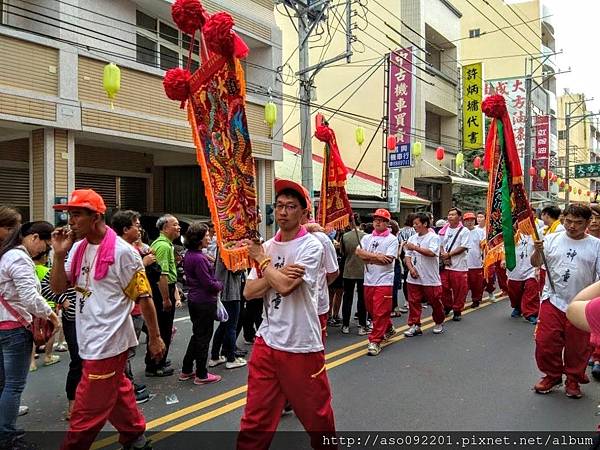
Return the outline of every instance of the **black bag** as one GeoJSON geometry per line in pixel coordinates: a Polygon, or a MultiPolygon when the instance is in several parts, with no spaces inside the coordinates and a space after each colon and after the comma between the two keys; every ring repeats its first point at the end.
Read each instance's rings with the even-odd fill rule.
{"type": "MultiPolygon", "coordinates": [[[[452,249],[459,235],[464,227],[461,227],[456,234],[453,239],[448,249],[445,250],[448,254],[452,249]]],[[[446,267],[446,265],[442,259],[440,257],[439,264],[439,268],[440,274],[446,267]]]]}

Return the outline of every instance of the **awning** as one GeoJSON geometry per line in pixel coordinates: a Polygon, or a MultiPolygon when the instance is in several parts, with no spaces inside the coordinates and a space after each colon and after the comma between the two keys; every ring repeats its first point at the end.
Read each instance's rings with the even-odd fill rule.
{"type": "Polygon", "coordinates": [[[448,183],[464,185],[468,186],[472,186],[481,188],[486,189],[488,188],[488,182],[467,178],[460,177],[456,176],[446,175],[439,175],[441,176],[423,177],[418,178],[418,181],[430,182],[431,183],[444,184],[448,183]]]}
{"type": "MultiPolygon", "coordinates": [[[[383,182],[381,179],[360,171],[357,171],[353,177],[351,171],[347,180],[346,188],[351,204],[355,208],[365,209],[387,207],[387,203],[381,196],[381,187],[383,182]],[[374,198],[374,200],[368,200],[356,199],[356,197],[365,197],[374,198]]],[[[283,147],[283,161],[275,161],[275,176],[279,178],[290,179],[301,183],[301,155],[299,149],[284,142],[283,147]]],[[[429,205],[431,202],[429,200],[419,197],[416,192],[401,186],[400,201],[401,204],[412,205],[429,205]]],[[[323,167],[323,157],[313,154],[313,181],[315,190],[320,190],[323,167]]]]}

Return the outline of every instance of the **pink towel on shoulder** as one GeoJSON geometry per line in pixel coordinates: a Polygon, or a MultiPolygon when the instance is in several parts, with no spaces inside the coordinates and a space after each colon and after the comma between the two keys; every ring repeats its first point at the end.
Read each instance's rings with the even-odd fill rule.
{"type": "MultiPolygon", "coordinates": [[[[450,226],[450,224],[449,223],[445,223],[447,224],[443,226],[438,233],[438,235],[443,236],[445,235],[447,230],[450,226]]],[[[462,221],[461,223],[460,221],[457,227],[459,229],[463,227],[462,221]]]]}
{"type": "MultiPolygon", "coordinates": [[[[98,249],[97,259],[94,276],[94,280],[101,280],[106,276],[110,265],[112,265],[115,261],[115,249],[117,236],[114,230],[107,226],[106,229],[106,233],[98,249]]],[[[87,239],[84,239],[75,251],[71,264],[71,282],[74,286],[81,270],[82,260],[88,245],[87,239]]]]}

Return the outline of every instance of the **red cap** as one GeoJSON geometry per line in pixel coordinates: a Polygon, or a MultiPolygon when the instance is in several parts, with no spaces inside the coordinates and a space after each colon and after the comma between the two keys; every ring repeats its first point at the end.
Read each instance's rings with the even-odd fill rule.
{"type": "Polygon", "coordinates": [[[472,212],[466,212],[463,216],[463,220],[476,219],[476,215],[472,212]]]}
{"type": "Polygon", "coordinates": [[[312,204],[310,195],[308,191],[305,187],[298,183],[294,181],[285,179],[276,179],[274,183],[274,187],[277,194],[286,189],[290,189],[295,191],[299,193],[305,200],[307,204],[307,209],[312,209],[312,204]]]}
{"type": "Polygon", "coordinates": [[[386,209],[380,208],[378,209],[377,209],[373,215],[373,217],[377,217],[382,218],[388,221],[391,219],[391,216],[388,210],[386,209]]]}
{"type": "Polygon", "coordinates": [[[69,210],[77,208],[84,208],[99,213],[104,214],[106,211],[106,206],[101,196],[92,189],[79,189],[72,192],[67,203],[53,205],[53,208],[57,210],[69,210]]]}

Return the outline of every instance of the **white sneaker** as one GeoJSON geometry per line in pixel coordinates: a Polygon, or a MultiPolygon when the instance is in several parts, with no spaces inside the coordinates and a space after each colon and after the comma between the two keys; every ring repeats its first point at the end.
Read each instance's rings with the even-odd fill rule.
{"type": "Polygon", "coordinates": [[[219,365],[227,362],[227,361],[226,357],[222,356],[221,356],[216,360],[210,359],[208,363],[208,366],[211,367],[215,367],[219,365]]]}
{"type": "Polygon", "coordinates": [[[367,350],[369,355],[372,356],[376,356],[380,353],[381,349],[380,345],[378,343],[370,342],[368,345],[367,350]]]}
{"type": "Polygon", "coordinates": [[[491,292],[493,293],[488,293],[488,300],[493,303],[496,303],[497,301],[495,294],[495,293],[491,292]]]}
{"type": "Polygon", "coordinates": [[[412,337],[422,335],[422,332],[420,326],[416,325],[412,325],[408,330],[404,332],[404,336],[408,337],[412,337]]]}
{"type": "Polygon", "coordinates": [[[396,332],[397,331],[393,328],[395,327],[391,327],[384,335],[384,340],[388,340],[395,336],[396,332]]]}
{"type": "Polygon", "coordinates": [[[226,369],[232,369],[242,367],[247,365],[247,361],[243,358],[238,357],[232,362],[226,362],[225,365],[226,369]]]}
{"type": "Polygon", "coordinates": [[[358,335],[360,336],[364,336],[368,334],[367,328],[360,326],[358,328],[358,335]]]}
{"type": "Polygon", "coordinates": [[[341,332],[344,334],[348,334],[350,333],[349,326],[344,326],[341,328],[341,332]]]}
{"type": "Polygon", "coordinates": [[[27,414],[29,410],[29,407],[24,405],[20,405],[18,411],[18,416],[22,416],[27,414]]]}
{"type": "Polygon", "coordinates": [[[444,329],[443,324],[436,324],[432,330],[434,334],[439,334],[443,333],[444,329]]]}

